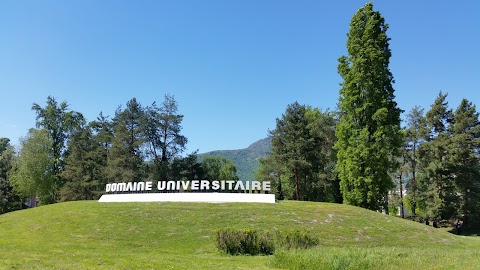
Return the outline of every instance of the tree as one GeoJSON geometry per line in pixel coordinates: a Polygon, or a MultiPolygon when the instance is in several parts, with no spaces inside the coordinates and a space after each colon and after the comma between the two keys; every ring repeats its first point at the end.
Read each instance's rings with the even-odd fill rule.
{"type": "MultiPolygon", "coordinates": [[[[395,189],[392,193],[393,196],[390,197],[390,205],[396,206],[400,206],[400,215],[403,219],[405,217],[404,204],[404,188],[407,181],[408,167],[407,163],[409,159],[408,146],[408,142],[405,135],[401,151],[401,156],[399,159],[399,167],[394,175],[394,179],[395,189]],[[397,189],[398,187],[398,197],[397,194],[397,189]],[[393,203],[392,201],[393,198],[393,203]]],[[[403,133],[405,134],[408,132],[404,128],[403,133]]]]}
{"type": "Polygon", "coordinates": [[[143,123],[143,131],[148,150],[147,153],[154,161],[154,169],[155,177],[159,180],[166,180],[166,176],[168,175],[168,164],[171,161],[184,151],[188,140],[185,136],[181,135],[183,115],[178,114],[178,106],[173,96],[169,95],[165,95],[162,105],[159,107],[154,103],[145,109],[145,117],[143,123]]]}
{"type": "Polygon", "coordinates": [[[139,102],[134,97],[127,102],[127,106],[123,111],[118,107],[113,120],[113,134],[112,145],[110,149],[108,163],[106,170],[106,176],[109,181],[114,182],[129,182],[138,181],[144,177],[144,166],[142,149],[141,148],[144,141],[141,124],[144,117],[144,112],[139,102]]]}
{"type": "Polygon", "coordinates": [[[89,124],[94,132],[95,136],[94,137],[95,142],[101,147],[102,151],[103,160],[102,164],[106,164],[112,144],[114,131],[112,126],[112,122],[110,121],[108,116],[104,116],[101,111],[96,121],[93,121],[89,124]]]}
{"type": "Polygon", "coordinates": [[[41,204],[46,204],[55,203],[57,196],[55,178],[53,174],[53,166],[51,162],[50,153],[53,144],[47,131],[43,129],[30,129],[26,137],[21,139],[21,147],[10,177],[10,181],[15,190],[20,196],[32,198],[31,206],[36,206],[36,195],[41,204]]]}
{"type": "Polygon", "coordinates": [[[171,162],[170,169],[170,174],[169,180],[199,180],[206,179],[206,176],[202,164],[197,162],[197,152],[192,152],[194,153],[189,154],[185,157],[177,157],[171,162]]]}
{"type": "Polygon", "coordinates": [[[338,71],[342,78],[339,102],[340,120],[336,130],[337,142],[335,146],[338,152],[338,160],[337,165],[344,202],[350,204],[374,210],[387,209],[387,194],[393,185],[390,174],[396,169],[402,138],[400,126],[400,115],[401,111],[394,100],[393,76],[389,69],[389,62],[391,55],[388,38],[386,33],[388,26],[379,11],[373,11],[373,3],[367,3],[364,7],[360,8],[352,18],[348,35],[347,45],[348,55],[339,58],[338,71]]]}
{"type": "Polygon", "coordinates": [[[82,114],[74,111],[68,110],[68,104],[64,101],[59,104],[53,96],[48,96],[46,107],[42,108],[39,104],[33,103],[32,108],[36,113],[36,124],[37,128],[42,128],[46,130],[51,141],[51,149],[48,150],[50,160],[52,167],[52,173],[54,180],[54,185],[52,188],[52,193],[54,201],[58,200],[58,192],[64,183],[60,176],[61,171],[64,169],[64,164],[66,144],[71,134],[75,129],[84,124],[85,121],[82,114]]]}
{"type": "Polygon", "coordinates": [[[322,112],[317,108],[312,108],[295,102],[287,106],[285,113],[276,120],[276,128],[269,133],[272,138],[272,150],[268,157],[260,160],[260,166],[256,177],[262,180],[270,180],[279,197],[283,196],[300,200],[339,202],[339,190],[335,167],[335,153],[332,148],[335,142],[335,114],[329,111],[322,112]]]}
{"type": "Polygon", "coordinates": [[[408,197],[410,200],[412,215],[416,215],[418,187],[417,178],[418,171],[421,169],[418,165],[420,157],[419,156],[419,148],[422,142],[424,142],[425,135],[427,131],[427,126],[426,119],[424,115],[424,109],[416,105],[409,113],[406,120],[407,124],[406,131],[404,148],[405,152],[405,161],[408,167],[408,171],[411,176],[411,180],[409,181],[407,186],[408,190],[408,197]]]}
{"type": "Polygon", "coordinates": [[[452,122],[450,129],[452,135],[449,159],[450,169],[454,174],[454,182],[459,203],[458,214],[463,216],[463,221],[466,225],[470,222],[476,222],[480,221],[480,195],[480,129],[479,114],[476,110],[476,107],[470,101],[463,99],[453,115],[452,122]]]}
{"type": "Polygon", "coordinates": [[[204,171],[206,179],[211,181],[216,180],[239,180],[237,174],[237,170],[235,166],[232,161],[228,159],[223,157],[207,156],[202,161],[201,165],[204,171]]]}
{"type": "Polygon", "coordinates": [[[286,195],[289,198],[294,198],[291,195],[292,192],[288,189],[285,193],[285,188],[289,189],[283,185],[282,186],[282,182],[286,182],[282,178],[286,177],[289,178],[288,168],[284,167],[271,153],[265,157],[259,157],[259,165],[258,169],[255,174],[255,178],[261,181],[270,181],[271,185],[272,192],[276,194],[276,198],[279,200],[284,200],[286,195]]]}
{"type": "Polygon", "coordinates": [[[285,112],[281,118],[277,118],[276,123],[276,128],[270,132],[272,139],[272,154],[276,160],[286,167],[293,177],[293,185],[295,189],[294,198],[297,200],[305,199],[305,195],[306,187],[307,172],[312,166],[310,157],[316,154],[318,148],[314,146],[315,141],[311,136],[308,126],[308,121],[305,115],[307,106],[301,105],[297,102],[288,105],[285,112]]]}
{"type": "Polygon", "coordinates": [[[65,162],[65,168],[60,175],[67,181],[61,189],[61,201],[98,199],[101,193],[105,183],[104,178],[104,172],[107,161],[104,156],[103,144],[96,141],[95,136],[92,131],[92,127],[95,123],[92,122],[89,126],[83,127],[74,133],[69,143],[69,154],[65,162]]]}
{"type": "Polygon", "coordinates": [[[421,191],[421,198],[423,206],[427,212],[427,215],[443,219],[448,219],[454,215],[457,207],[457,203],[452,172],[449,161],[451,138],[449,131],[450,125],[452,121],[452,112],[448,107],[448,103],[446,100],[447,95],[440,92],[434,103],[426,115],[428,132],[426,133],[425,142],[421,144],[419,151],[423,173],[419,183],[419,187],[421,191]]]}
{"type": "Polygon", "coordinates": [[[13,147],[9,143],[9,138],[0,138],[0,214],[21,209],[23,206],[23,202],[21,198],[14,191],[12,187],[9,182],[9,174],[12,168],[14,160],[14,155],[15,155],[13,147]]]}
{"type": "Polygon", "coordinates": [[[338,120],[336,112],[332,112],[328,110],[322,111],[317,108],[313,108],[307,107],[305,114],[308,121],[308,128],[310,131],[311,137],[315,139],[316,154],[313,158],[317,160],[313,165],[317,168],[311,172],[316,176],[317,180],[313,180],[307,190],[309,200],[341,203],[342,199],[337,170],[336,171],[337,154],[334,148],[336,141],[335,131],[338,120]]]}

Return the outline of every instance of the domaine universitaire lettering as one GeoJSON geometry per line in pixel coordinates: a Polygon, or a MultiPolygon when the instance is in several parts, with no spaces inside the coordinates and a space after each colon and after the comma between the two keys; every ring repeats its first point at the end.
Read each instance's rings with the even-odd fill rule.
{"type": "MultiPolygon", "coordinates": [[[[246,182],[234,180],[216,180],[212,181],[206,180],[189,180],[185,181],[160,181],[157,183],[156,190],[161,192],[164,191],[212,191],[216,192],[221,191],[270,191],[271,189],[269,181],[246,181],[246,182]]],[[[106,193],[121,192],[129,192],[152,191],[153,187],[153,181],[148,181],[145,182],[110,183],[106,185],[106,193]]]]}

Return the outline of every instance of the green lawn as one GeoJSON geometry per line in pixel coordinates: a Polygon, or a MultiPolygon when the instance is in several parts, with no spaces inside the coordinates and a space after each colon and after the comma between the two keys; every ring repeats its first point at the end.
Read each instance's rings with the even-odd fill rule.
{"type": "Polygon", "coordinates": [[[444,230],[350,206],[334,204],[286,201],[275,204],[212,204],[190,203],[99,203],[95,201],[82,201],[56,204],[0,215],[0,269],[416,269],[480,269],[480,238],[452,235],[444,230]],[[221,228],[240,228],[291,230],[306,230],[319,237],[320,245],[315,249],[292,251],[277,251],[273,256],[228,256],[216,250],[215,243],[215,231],[221,228]]]}

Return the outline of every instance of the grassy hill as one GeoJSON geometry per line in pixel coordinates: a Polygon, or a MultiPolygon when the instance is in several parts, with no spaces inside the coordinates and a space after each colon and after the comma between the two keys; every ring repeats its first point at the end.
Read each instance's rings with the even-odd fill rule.
{"type": "Polygon", "coordinates": [[[480,269],[480,242],[478,238],[452,235],[444,230],[350,206],[324,203],[297,202],[287,201],[276,204],[213,204],[191,203],[99,203],[95,201],[83,201],[56,204],[0,215],[0,269],[289,269],[480,269]],[[320,245],[316,248],[298,251],[280,251],[271,256],[228,256],[218,251],[215,246],[215,231],[221,228],[243,228],[289,230],[307,230],[320,239],[320,245]]]}
{"type": "Polygon", "coordinates": [[[271,138],[264,138],[252,144],[248,147],[244,149],[234,150],[218,150],[200,154],[198,156],[198,160],[201,162],[205,156],[217,156],[224,157],[231,160],[237,168],[237,174],[241,180],[255,180],[254,173],[258,166],[258,158],[266,156],[271,149],[271,138]]]}

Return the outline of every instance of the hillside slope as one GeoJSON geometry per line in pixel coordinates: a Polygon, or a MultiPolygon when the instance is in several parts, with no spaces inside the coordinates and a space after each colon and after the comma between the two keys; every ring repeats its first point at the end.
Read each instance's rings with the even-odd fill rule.
{"type": "Polygon", "coordinates": [[[231,160],[237,168],[237,174],[241,180],[255,180],[254,173],[258,166],[259,165],[258,160],[261,157],[265,157],[271,149],[271,138],[264,138],[252,144],[248,147],[244,149],[234,150],[218,150],[205,153],[198,154],[198,159],[200,163],[204,157],[209,156],[217,156],[224,157],[231,160]]]}
{"type": "MultiPolygon", "coordinates": [[[[477,238],[459,237],[425,225],[351,206],[323,203],[297,202],[287,201],[275,204],[213,204],[191,203],[99,203],[95,201],[83,201],[56,204],[0,215],[0,269],[271,269],[282,266],[281,260],[316,252],[321,259],[328,252],[335,252],[335,258],[352,249],[373,251],[372,255],[399,261],[399,266],[386,261],[387,269],[411,269],[418,265],[419,258],[426,269],[437,268],[439,261],[446,269],[471,265],[462,269],[473,269],[480,264],[480,243],[477,238]],[[279,256],[228,256],[218,251],[215,246],[215,231],[221,228],[251,228],[263,230],[305,230],[320,238],[320,247],[306,252],[279,253],[279,256]]],[[[318,260],[313,253],[312,258],[318,260]]],[[[347,254],[344,258],[352,257],[347,254]]]]}

